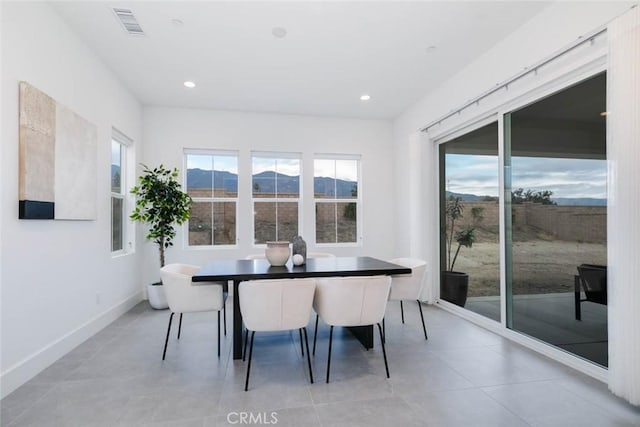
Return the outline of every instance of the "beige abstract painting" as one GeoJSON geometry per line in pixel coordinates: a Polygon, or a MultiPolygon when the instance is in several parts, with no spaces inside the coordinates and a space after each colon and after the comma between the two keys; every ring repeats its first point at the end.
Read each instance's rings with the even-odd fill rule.
{"type": "Polygon", "coordinates": [[[96,220],[96,202],[97,178],[96,174],[97,154],[97,127],[26,82],[20,82],[19,175],[19,219],[96,220]]]}

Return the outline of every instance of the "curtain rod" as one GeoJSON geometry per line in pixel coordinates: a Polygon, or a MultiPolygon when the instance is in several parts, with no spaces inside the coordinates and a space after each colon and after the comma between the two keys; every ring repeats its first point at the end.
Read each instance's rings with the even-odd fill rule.
{"type": "Polygon", "coordinates": [[[602,26],[597,29],[590,32],[585,35],[581,36],[576,40],[567,46],[538,62],[532,66],[526,67],[520,72],[503,82],[499,83],[495,86],[463,104],[462,106],[450,111],[439,118],[431,122],[426,126],[421,128],[420,131],[424,132],[428,130],[432,127],[439,124],[443,121],[460,112],[475,103],[477,103],[484,98],[522,78],[531,73],[537,73],[539,68],[553,61],[559,57],[588,42],[592,43],[596,37],[606,32],[606,26],[602,26]]]}

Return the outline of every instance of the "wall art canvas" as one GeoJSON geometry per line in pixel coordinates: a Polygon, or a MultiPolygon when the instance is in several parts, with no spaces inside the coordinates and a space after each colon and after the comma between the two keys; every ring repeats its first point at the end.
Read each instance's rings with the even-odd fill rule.
{"type": "Polygon", "coordinates": [[[19,137],[20,152],[19,157],[19,219],[96,220],[96,203],[97,177],[96,173],[97,155],[97,127],[26,82],[20,82],[19,87],[20,94],[19,137]]]}

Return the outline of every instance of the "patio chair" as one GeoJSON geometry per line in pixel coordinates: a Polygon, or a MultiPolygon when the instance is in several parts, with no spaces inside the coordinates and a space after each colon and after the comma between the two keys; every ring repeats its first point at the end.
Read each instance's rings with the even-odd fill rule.
{"type": "Polygon", "coordinates": [[[581,320],[581,303],[587,301],[607,305],[607,267],[601,265],[583,264],[577,267],[578,273],[574,279],[575,316],[576,320],[581,320]],[[581,299],[581,292],[585,293],[585,298],[581,299]]]}

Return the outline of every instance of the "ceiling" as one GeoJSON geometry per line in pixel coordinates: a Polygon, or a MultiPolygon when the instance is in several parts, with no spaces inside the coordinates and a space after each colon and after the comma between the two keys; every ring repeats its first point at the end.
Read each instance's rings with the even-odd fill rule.
{"type": "Polygon", "coordinates": [[[367,1],[345,2],[198,1],[60,2],[51,2],[61,16],[144,105],[217,109],[359,118],[392,119],[546,7],[550,2],[507,2],[367,1]],[[128,35],[112,12],[112,7],[127,8],[133,11],[145,35],[128,35]],[[274,28],[286,29],[286,37],[278,38],[273,35],[274,28]],[[197,84],[192,90],[182,86],[187,79],[197,84]],[[360,96],[365,93],[371,96],[370,101],[361,101],[360,96]]]}
{"type": "MultiPolygon", "coordinates": [[[[606,109],[606,73],[603,72],[559,91],[511,113],[510,138],[511,156],[580,159],[606,159],[606,119],[602,114],[606,109]]],[[[446,143],[446,154],[470,154],[490,156],[498,156],[498,122],[495,121],[446,143]]]]}

